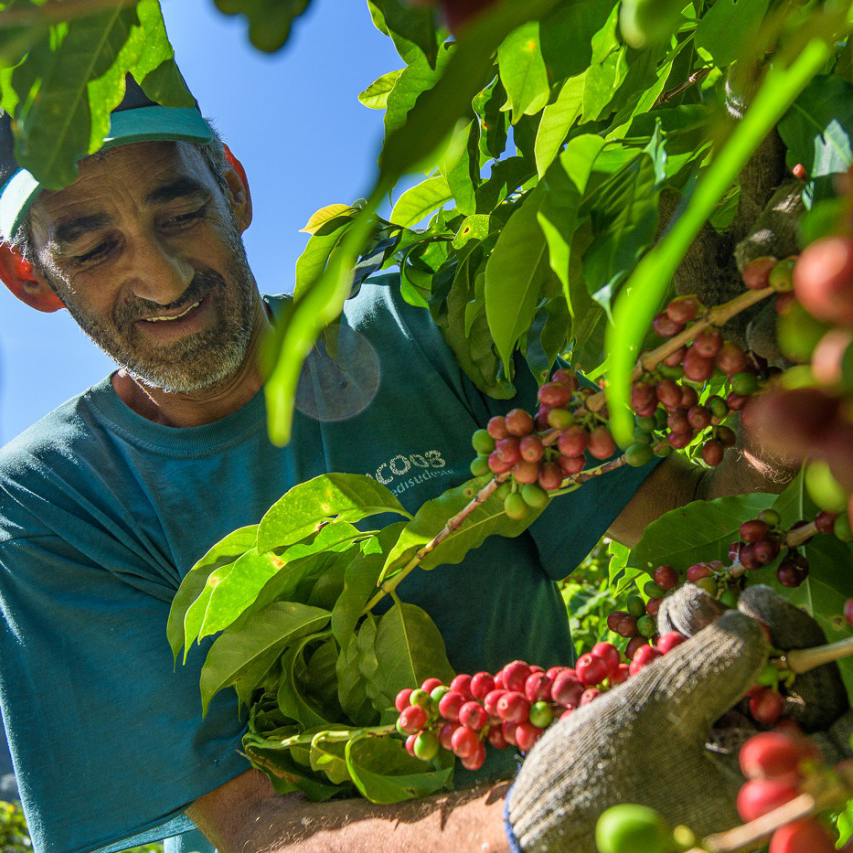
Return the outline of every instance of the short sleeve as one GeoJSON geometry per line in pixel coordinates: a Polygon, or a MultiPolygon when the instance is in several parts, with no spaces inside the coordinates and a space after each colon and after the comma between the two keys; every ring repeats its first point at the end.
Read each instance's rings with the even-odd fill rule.
{"type": "Polygon", "coordinates": [[[128,838],[137,844],[194,828],[182,812],[194,800],[250,768],[238,751],[244,727],[231,696],[219,694],[202,720],[199,693],[199,671],[206,649],[193,649],[187,665],[174,667],[164,632],[171,595],[155,596],[122,581],[52,534],[6,540],[0,547],[0,604],[4,618],[0,625],[0,685],[3,698],[3,713],[22,798],[35,848],[40,853],[82,853],[93,849],[124,850],[128,838]]]}

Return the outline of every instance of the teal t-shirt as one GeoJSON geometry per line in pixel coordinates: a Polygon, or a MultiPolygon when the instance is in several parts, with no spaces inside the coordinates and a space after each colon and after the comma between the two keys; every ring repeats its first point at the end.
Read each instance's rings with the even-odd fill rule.
{"type": "MultiPolygon", "coordinates": [[[[340,344],[344,370],[330,370],[321,355],[312,356],[305,371],[290,445],[276,449],[267,437],[263,394],[223,420],[195,428],[174,429],[142,419],[117,397],[108,378],[53,412],[0,451],[0,697],[20,790],[37,853],[79,853],[96,849],[111,851],[193,829],[183,812],[192,802],[250,767],[238,751],[245,724],[229,691],[217,695],[203,720],[198,683],[207,643],[174,669],[164,631],[170,604],[183,576],[211,545],[237,527],[254,523],[292,485],[328,471],[368,474],[391,489],[409,511],[469,477],[470,435],[496,412],[535,403],[535,383],[529,375],[520,377],[517,401],[498,403],[481,395],[462,372],[426,311],[405,304],[392,274],[365,284],[345,308],[340,344]]],[[[565,611],[555,584],[581,561],[634,492],[648,470],[622,469],[554,502],[528,533],[514,539],[492,538],[460,564],[412,574],[399,588],[400,597],[426,608],[443,632],[452,665],[459,671],[492,670],[517,657],[547,666],[573,659],[565,611]]]]}

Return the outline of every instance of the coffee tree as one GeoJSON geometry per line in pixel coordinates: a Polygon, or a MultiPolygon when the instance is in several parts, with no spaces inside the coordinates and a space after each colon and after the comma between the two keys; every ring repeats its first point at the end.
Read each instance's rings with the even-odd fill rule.
{"type": "MultiPolygon", "coordinates": [[[[688,582],[731,607],[747,583],[769,583],[813,615],[836,647],[777,651],[740,708],[762,730],[785,718],[795,675],[848,652],[853,590],[850,516],[853,509],[853,193],[851,13],[849,2],[613,0],[443,0],[439,3],[367,0],[373,22],[393,41],[401,61],[358,96],[366,108],[384,110],[386,133],[372,192],[363,200],[333,199],[305,224],[311,239],[297,264],[293,306],[265,352],[271,439],[286,444],[301,362],[321,334],[332,345],[342,303],[372,272],[397,269],[404,299],[430,313],[462,368],[481,392],[504,401],[515,397],[517,371],[529,369],[541,384],[536,400],[516,400],[472,436],[471,477],[409,515],[389,490],[367,476],[331,473],[292,488],[256,525],[236,530],[210,550],[187,575],[173,603],[167,634],[175,654],[214,635],[201,675],[202,704],[231,687],[249,715],[245,752],[281,792],[299,789],[315,800],[356,792],[382,804],[425,795],[451,785],[455,761],[476,770],[490,748],[529,750],[545,728],[612,689],[684,641],[680,635],[657,636],[656,614],[663,598],[688,582]],[[404,599],[409,573],[460,560],[489,536],[519,535],[554,499],[624,465],[642,466],[674,452],[706,468],[729,467],[743,453],[793,479],[781,494],[753,493],[692,504],[653,523],[633,550],[609,544],[607,577],[597,590],[566,587],[571,607],[597,614],[578,663],[544,670],[535,662],[509,661],[496,673],[454,673],[431,616],[404,599]],[[426,178],[400,194],[388,218],[377,216],[378,205],[400,179],[418,171],[426,178]],[[387,512],[399,520],[374,531],[361,521],[387,512]]],[[[74,178],[76,160],[99,147],[128,72],[162,103],[187,103],[156,2],[12,2],[0,11],[0,104],[13,115],[19,158],[50,187],[74,178]]],[[[838,829],[849,836],[847,775],[823,768],[798,741],[775,746],[787,771],[784,796],[760,795],[740,812],[745,821],[765,815],[762,831],[736,837],[757,850],[775,829],[773,853],[834,843],[813,814],[839,812],[838,829]],[[790,801],[798,804],[769,821],[765,813],[790,801]]],[[[600,849],[681,849],[738,850],[731,838],[696,840],[629,804],[600,826],[600,849]]],[[[253,45],[278,50],[308,2],[215,0],[222,12],[246,16],[253,45]]],[[[750,781],[778,776],[762,746],[751,746],[744,761],[750,781]]],[[[849,686],[853,669],[839,662],[849,686]]]]}

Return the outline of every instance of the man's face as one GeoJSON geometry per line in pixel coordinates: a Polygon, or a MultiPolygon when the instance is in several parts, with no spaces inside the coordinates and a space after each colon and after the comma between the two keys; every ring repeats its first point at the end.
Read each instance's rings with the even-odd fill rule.
{"type": "Polygon", "coordinates": [[[33,245],[41,269],[76,321],[91,339],[134,377],[148,385],[168,391],[190,393],[211,387],[238,370],[248,352],[258,297],[240,237],[249,221],[239,202],[240,185],[232,182],[223,190],[199,151],[188,143],[150,142],[118,147],[82,162],[79,179],[62,191],[41,193],[31,211],[33,245]],[[244,221],[235,220],[235,209],[244,221]]]}

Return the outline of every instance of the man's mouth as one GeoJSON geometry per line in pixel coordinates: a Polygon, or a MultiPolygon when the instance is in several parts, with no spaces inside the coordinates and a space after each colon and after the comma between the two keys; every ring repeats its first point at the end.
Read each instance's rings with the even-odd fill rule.
{"type": "Polygon", "coordinates": [[[201,300],[200,300],[193,303],[181,312],[177,314],[168,316],[157,316],[145,318],[143,319],[147,322],[169,322],[180,319],[185,316],[196,308],[201,304],[201,300]]]}

